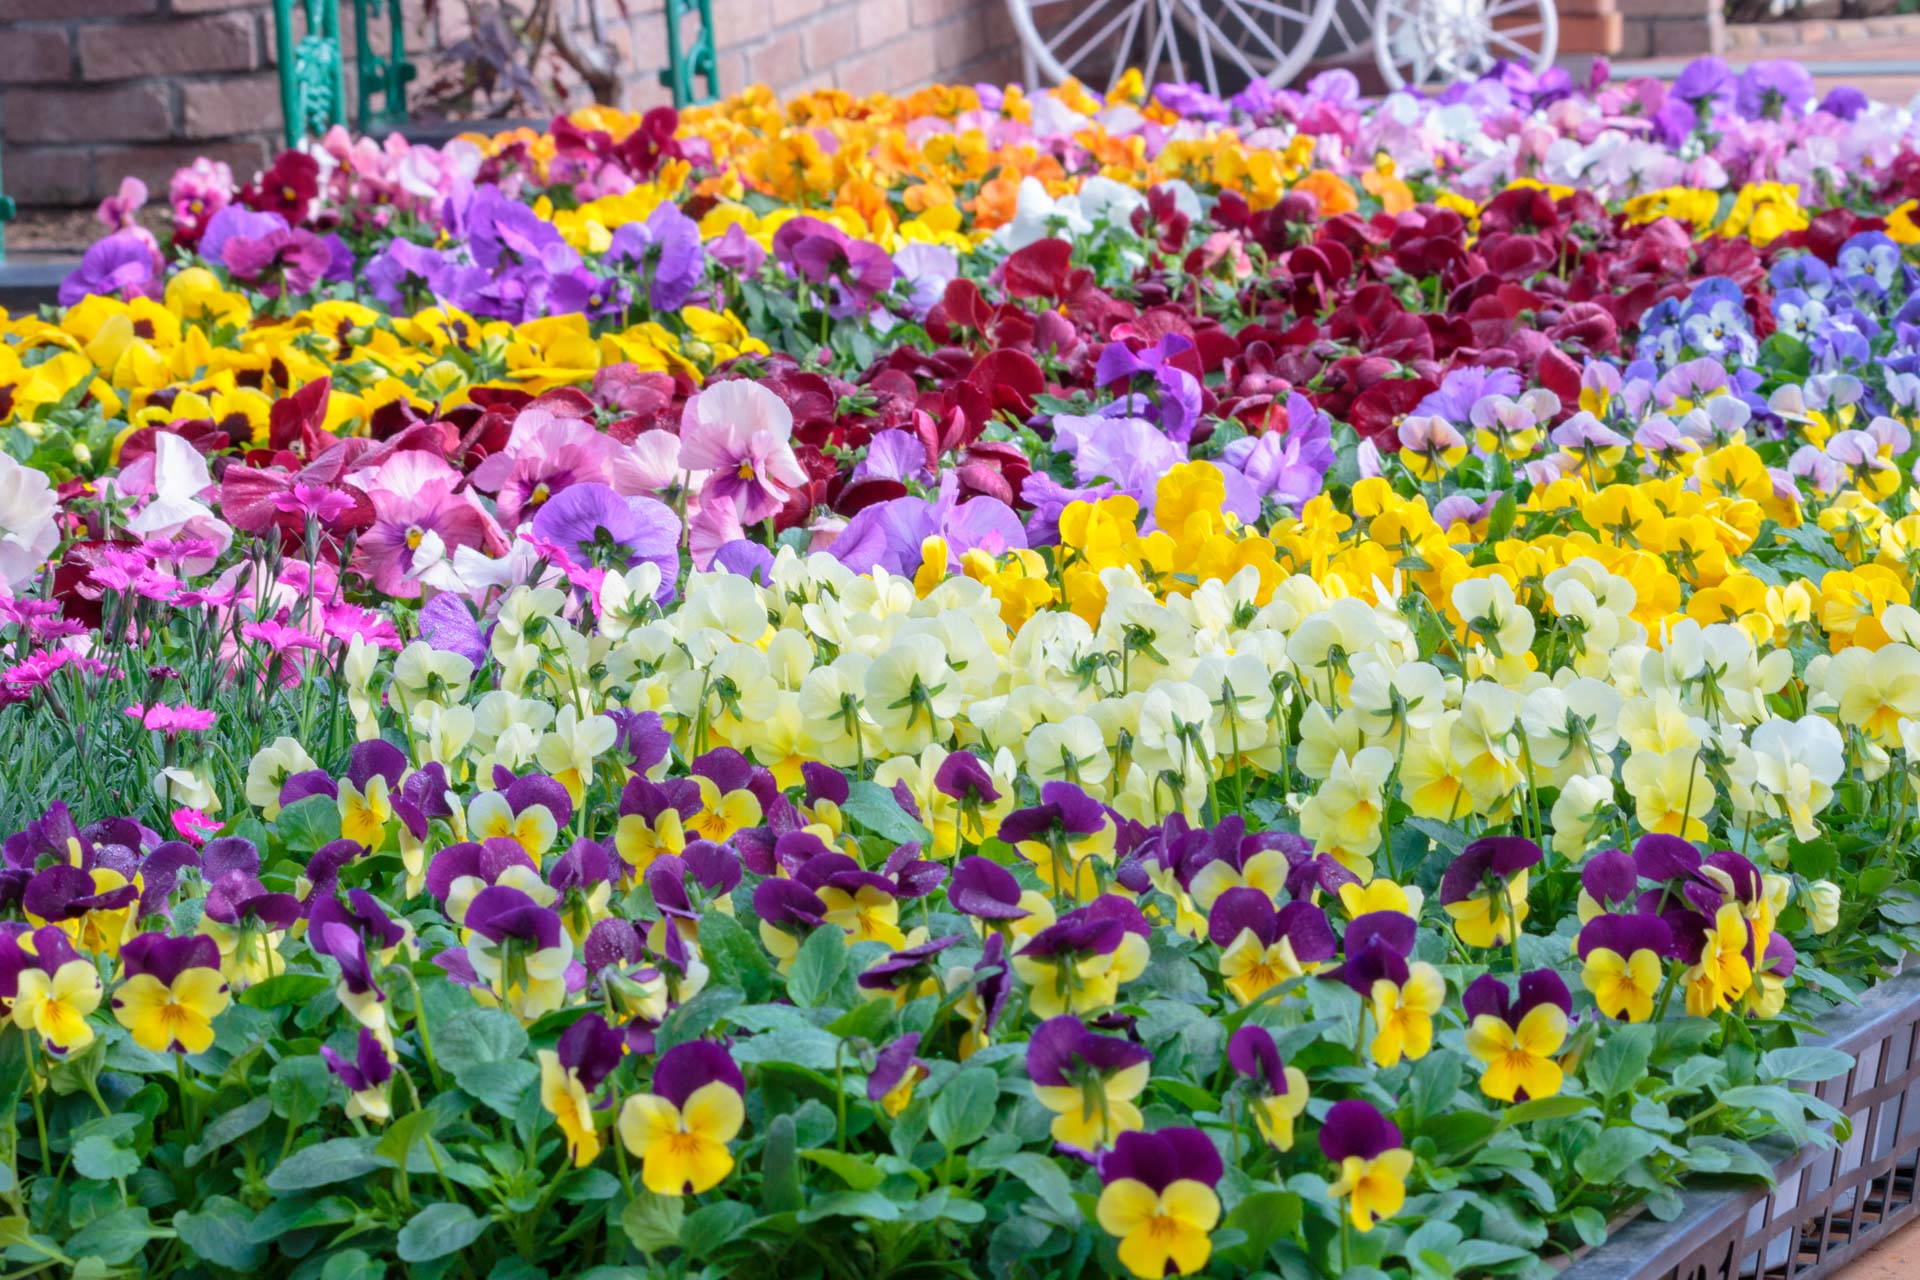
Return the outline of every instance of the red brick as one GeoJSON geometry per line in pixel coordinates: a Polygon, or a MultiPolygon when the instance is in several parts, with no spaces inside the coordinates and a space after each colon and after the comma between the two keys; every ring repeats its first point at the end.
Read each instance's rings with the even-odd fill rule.
{"type": "MultiPolygon", "coordinates": [[[[766,35],[783,21],[789,21],[794,15],[788,13],[774,14],[766,0],[713,0],[713,35],[716,49],[746,46],[766,35]]],[[[664,18],[655,17],[651,21],[664,32],[664,18]]]]}
{"type": "Polygon", "coordinates": [[[730,89],[744,88],[746,84],[764,84],[777,88],[797,82],[808,68],[803,56],[803,42],[800,33],[787,32],[775,35],[765,43],[747,50],[745,56],[745,83],[739,86],[726,86],[730,89]]]}
{"type": "Polygon", "coordinates": [[[1657,22],[1652,27],[1652,51],[1655,56],[1701,55],[1715,52],[1721,25],[1712,18],[1686,18],[1678,20],[1657,22]]]}
{"type": "Polygon", "coordinates": [[[898,87],[898,59],[893,49],[882,49],[852,57],[835,69],[834,78],[838,87],[858,97],[865,97],[898,87]]]}
{"type": "Polygon", "coordinates": [[[278,76],[255,75],[204,81],[189,81],[182,86],[182,135],[188,138],[209,138],[259,133],[264,123],[277,121],[282,109],[278,76]]]}
{"type": "Polygon", "coordinates": [[[170,96],[166,84],[155,82],[92,90],[14,89],[5,96],[5,138],[12,143],[63,143],[105,141],[137,141],[169,137],[173,126],[170,96]]]}
{"type": "Polygon", "coordinates": [[[72,78],[72,56],[70,39],[66,30],[58,27],[29,27],[16,30],[7,36],[4,56],[0,58],[0,83],[31,83],[66,82],[72,78]]]}
{"type": "Polygon", "coordinates": [[[255,13],[233,12],[134,26],[88,26],[79,31],[79,48],[82,74],[88,80],[115,80],[149,76],[170,76],[196,72],[250,70],[256,65],[255,13]]]}
{"type": "Polygon", "coordinates": [[[914,26],[921,27],[940,23],[958,14],[976,10],[982,7],[977,0],[911,0],[911,21],[914,26]]]}
{"type": "Polygon", "coordinates": [[[279,138],[277,120],[271,144],[266,136],[198,144],[164,144],[136,147],[103,147],[96,155],[97,173],[110,176],[116,186],[121,177],[130,175],[143,179],[151,191],[164,193],[174,172],[201,156],[228,163],[239,183],[248,182],[266,166],[272,154],[278,150],[279,138]]]}
{"type": "Polygon", "coordinates": [[[102,193],[95,188],[93,158],[87,150],[69,147],[21,149],[9,147],[4,158],[4,177],[7,190],[23,207],[85,205],[98,200],[102,193]]]}
{"type": "Polygon", "coordinates": [[[1598,15],[1562,15],[1559,20],[1558,50],[1561,54],[1592,53],[1611,55],[1618,51],[1622,42],[1623,18],[1618,12],[1598,15]]]}
{"type": "Polygon", "coordinates": [[[859,49],[859,36],[850,14],[836,10],[825,14],[806,26],[802,32],[806,63],[809,70],[818,71],[830,68],[859,49]]]}
{"type": "Polygon", "coordinates": [[[162,0],[84,0],[84,13],[77,14],[75,0],[0,0],[0,22],[47,20],[70,20],[79,15],[91,20],[137,15],[158,12],[162,0]]]}
{"type": "Polygon", "coordinates": [[[856,17],[861,49],[872,50],[888,43],[906,32],[909,26],[909,7],[901,0],[865,0],[859,6],[856,17]]]}

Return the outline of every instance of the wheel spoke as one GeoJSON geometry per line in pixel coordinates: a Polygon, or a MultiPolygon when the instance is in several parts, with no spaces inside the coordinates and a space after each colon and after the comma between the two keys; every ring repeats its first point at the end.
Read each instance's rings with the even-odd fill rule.
{"type": "MultiPolygon", "coordinates": [[[[1242,72],[1251,79],[1258,79],[1260,73],[1249,63],[1239,47],[1231,40],[1215,19],[1209,16],[1202,7],[1206,0],[1185,0],[1186,6],[1199,25],[1197,35],[1210,77],[1213,77],[1212,42],[1206,36],[1208,28],[1220,37],[1222,52],[1235,63],[1242,72]]],[[[1277,48],[1267,42],[1276,60],[1282,56],[1277,48]]],[[[1264,33],[1254,27],[1249,30],[1264,41],[1264,33]]],[[[1218,93],[1218,85],[1216,81],[1209,86],[1212,92],[1218,93]]],[[[1233,0],[1225,0],[1229,7],[1234,7],[1233,0]]]]}
{"type": "MultiPolygon", "coordinates": [[[[1116,66],[1109,78],[1116,83],[1119,75],[1124,74],[1128,51],[1130,51],[1139,28],[1139,22],[1147,7],[1144,2],[1134,5],[1129,11],[1127,24],[1117,46],[1122,56],[1116,59],[1116,66]]],[[[1151,85],[1150,77],[1147,84],[1151,85]]]]}
{"type": "MultiPolygon", "coordinates": [[[[1240,0],[1222,0],[1223,5],[1239,18],[1245,32],[1263,44],[1273,59],[1273,65],[1279,65],[1285,58],[1285,53],[1267,34],[1262,25],[1250,17],[1240,6],[1240,0]]],[[[1216,19],[1205,16],[1196,4],[1194,11],[1226,41],[1226,33],[1216,19]]],[[[1245,62],[1241,61],[1240,66],[1250,77],[1258,74],[1245,62]]]]}
{"type": "MultiPolygon", "coordinates": [[[[1070,70],[1076,66],[1092,52],[1098,48],[1128,16],[1128,11],[1123,10],[1112,17],[1106,25],[1085,40],[1074,53],[1061,59],[1062,66],[1070,70]]],[[[1124,57],[1116,58],[1116,64],[1124,63],[1124,57]]],[[[1124,54],[1124,45],[1120,52],[1124,54]]]]}
{"type": "Polygon", "coordinates": [[[1172,6],[1174,0],[1160,0],[1159,17],[1167,33],[1166,45],[1176,81],[1184,83],[1188,79],[1179,47],[1177,33],[1174,29],[1172,6]]]}
{"type": "Polygon", "coordinates": [[[1056,33],[1049,34],[1044,37],[1049,48],[1056,49],[1063,48],[1094,15],[1109,4],[1112,0],[1095,0],[1085,6],[1080,13],[1056,33]]]}
{"type": "Polygon", "coordinates": [[[1298,24],[1304,27],[1311,17],[1310,11],[1292,8],[1275,0],[1242,0],[1246,7],[1261,12],[1298,24]]]}
{"type": "Polygon", "coordinates": [[[1195,32],[1196,41],[1198,45],[1205,86],[1208,92],[1217,95],[1219,88],[1219,79],[1214,63],[1212,41],[1208,39],[1205,29],[1207,22],[1205,15],[1196,9],[1192,0],[1182,0],[1188,10],[1199,23],[1199,27],[1195,32]]]}

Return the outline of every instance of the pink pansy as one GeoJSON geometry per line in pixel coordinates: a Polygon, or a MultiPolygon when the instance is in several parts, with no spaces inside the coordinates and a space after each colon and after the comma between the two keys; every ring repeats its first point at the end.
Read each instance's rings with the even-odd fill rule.
{"type": "Polygon", "coordinates": [[[702,492],[702,502],[724,502],[733,506],[742,525],[755,524],[776,514],[807,477],[791,449],[792,415],[787,405],[769,389],[743,379],[713,383],[687,402],[682,418],[680,460],[687,469],[711,472],[702,492]]]}
{"type": "Polygon", "coordinates": [[[482,462],[473,475],[474,485],[484,491],[497,492],[496,514],[503,528],[514,529],[554,494],[576,483],[607,481],[616,443],[584,418],[558,415],[536,404],[527,406],[516,419],[506,449],[482,462]]]}
{"type": "Polygon", "coordinates": [[[688,520],[688,540],[694,568],[704,571],[710,567],[714,555],[722,546],[746,536],[740,513],[732,503],[723,501],[702,501],[690,514],[688,520]]]}
{"type": "Polygon", "coordinates": [[[375,589],[387,595],[410,599],[420,596],[421,585],[408,577],[415,551],[428,532],[436,533],[446,546],[470,546],[495,551],[504,550],[505,540],[493,518],[469,494],[458,492],[463,476],[442,459],[416,450],[395,454],[370,475],[367,492],[377,514],[373,524],[360,536],[354,566],[369,577],[375,589]]]}
{"type": "Polygon", "coordinates": [[[147,202],[149,194],[146,184],[137,177],[128,176],[123,179],[116,194],[105,198],[99,206],[96,215],[99,220],[111,229],[117,230],[137,227],[136,214],[147,202]]]}
{"type": "Polygon", "coordinates": [[[622,496],[652,495],[686,482],[687,487],[697,491],[705,474],[688,475],[682,464],[682,445],[679,437],[666,430],[655,429],[639,433],[630,445],[614,452],[610,467],[610,484],[622,496]]]}

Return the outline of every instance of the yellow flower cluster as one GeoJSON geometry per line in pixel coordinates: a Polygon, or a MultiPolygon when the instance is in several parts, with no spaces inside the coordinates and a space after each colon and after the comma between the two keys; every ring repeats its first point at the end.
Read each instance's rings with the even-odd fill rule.
{"type": "Polygon", "coordinates": [[[192,267],[170,278],[163,301],[89,296],[53,320],[0,314],[0,425],[13,425],[34,438],[42,434],[41,411],[91,396],[114,431],[110,456],[76,459],[100,467],[114,461],[125,438],[143,427],[203,419],[256,446],[266,446],[272,403],[323,377],[333,379],[323,427],[338,435],[365,434],[376,412],[402,400],[423,413],[467,404],[476,389],[502,386],[532,393],[589,382],[598,369],[626,361],[645,371],[686,374],[698,382],[714,364],[737,355],[769,350],[734,315],[691,306],[676,314],[674,327],[654,321],[595,336],[583,314],[557,315],[514,325],[442,307],[394,317],[353,301],[325,301],[285,316],[257,314],[245,294],[227,288],[206,268],[192,267]]]}

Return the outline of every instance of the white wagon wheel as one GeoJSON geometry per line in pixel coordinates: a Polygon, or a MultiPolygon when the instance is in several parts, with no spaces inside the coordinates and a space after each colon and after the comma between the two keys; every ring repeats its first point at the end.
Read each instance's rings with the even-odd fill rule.
{"type": "Polygon", "coordinates": [[[1450,82],[1479,76],[1503,60],[1522,64],[1538,74],[1552,64],[1557,48],[1557,14],[1552,0],[1377,0],[1373,13],[1376,65],[1391,88],[1450,82]]]}
{"type": "Polygon", "coordinates": [[[1149,86],[1160,81],[1195,81],[1214,94],[1230,93],[1256,79],[1284,85],[1315,53],[1341,0],[1006,0],[1022,46],[1028,83],[1043,75],[1055,84],[1071,77],[1108,90],[1129,67],[1138,67],[1149,86]]]}

